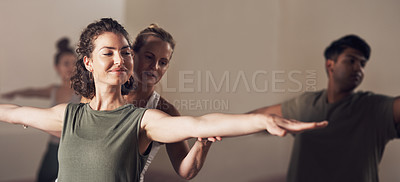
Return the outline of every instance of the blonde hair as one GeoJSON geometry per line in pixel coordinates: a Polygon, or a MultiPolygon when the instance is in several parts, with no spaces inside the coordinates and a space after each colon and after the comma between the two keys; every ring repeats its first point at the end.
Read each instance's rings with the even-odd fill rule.
{"type": "Polygon", "coordinates": [[[136,38],[134,42],[132,47],[133,51],[138,52],[141,48],[145,44],[148,37],[151,36],[157,37],[166,42],[169,43],[173,51],[176,43],[171,34],[166,31],[155,23],[153,23],[139,33],[136,38]]]}

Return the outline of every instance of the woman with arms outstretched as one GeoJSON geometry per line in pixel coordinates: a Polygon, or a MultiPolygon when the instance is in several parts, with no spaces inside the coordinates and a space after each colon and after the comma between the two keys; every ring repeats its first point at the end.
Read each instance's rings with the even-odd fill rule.
{"type": "MultiPolygon", "coordinates": [[[[158,109],[172,116],[180,116],[179,111],[170,103],[156,92],[155,88],[166,72],[168,70],[175,46],[175,41],[170,33],[154,23],[139,32],[136,37],[132,47],[134,54],[134,68],[133,73],[135,88],[133,89],[122,88],[122,92],[127,102],[136,106],[151,109],[158,109]]],[[[174,143],[166,143],[166,147],[169,158],[177,174],[183,178],[189,180],[196,176],[204,164],[206,157],[212,142],[221,138],[217,137],[216,138],[210,137],[210,141],[199,138],[190,149],[187,140],[174,143]]],[[[162,143],[156,142],[152,142],[148,158],[140,176],[140,182],[144,181],[145,174],[158,151],[161,147],[162,143]]],[[[82,103],[90,102],[91,99],[82,97],[82,103]]]]}
{"type": "Polygon", "coordinates": [[[121,93],[121,85],[128,87],[133,86],[133,79],[130,79],[133,73],[133,63],[131,45],[127,31],[117,22],[109,17],[88,25],[81,35],[77,51],[78,55],[77,72],[72,79],[74,89],[83,96],[92,99],[88,104],[61,104],[47,109],[43,109],[5,104],[0,105],[0,121],[30,126],[61,137],[59,152],[59,171],[58,178],[59,182],[70,181],[139,181],[139,177],[147,158],[150,145],[154,141],[169,143],[179,142],[194,137],[205,138],[215,136],[241,136],[265,130],[274,135],[283,136],[288,132],[298,132],[305,130],[325,127],[328,122],[306,123],[293,120],[289,120],[273,115],[249,114],[209,114],[197,117],[185,116],[173,117],[159,110],[153,109],[138,108],[131,104],[127,104],[121,93]]]}

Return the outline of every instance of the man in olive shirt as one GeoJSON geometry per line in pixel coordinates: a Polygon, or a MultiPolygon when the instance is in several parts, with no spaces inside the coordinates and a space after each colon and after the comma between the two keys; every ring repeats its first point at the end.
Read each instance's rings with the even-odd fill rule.
{"type": "Polygon", "coordinates": [[[305,132],[296,135],[287,176],[287,181],[292,182],[378,182],[378,165],[381,160],[386,143],[390,140],[397,137],[400,130],[396,127],[400,121],[400,99],[366,92],[353,92],[361,82],[364,76],[364,69],[370,55],[370,47],[364,40],[355,35],[347,35],[333,42],[325,49],[326,69],[328,76],[328,88],[317,92],[308,92],[281,104],[258,109],[251,112],[264,113],[273,113],[281,116],[306,122],[311,121],[325,120],[329,121],[329,125],[323,129],[305,132]]]}

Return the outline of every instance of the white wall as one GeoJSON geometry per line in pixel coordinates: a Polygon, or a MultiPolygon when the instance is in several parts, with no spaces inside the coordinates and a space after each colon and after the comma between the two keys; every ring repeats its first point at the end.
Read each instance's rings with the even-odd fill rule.
{"type": "MultiPolygon", "coordinates": [[[[75,0],[64,1],[42,0],[28,1],[30,0],[2,0],[0,3],[0,21],[1,25],[0,32],[1,37],[0,46],[0,93],[4,93],[16,89],[30,87],[40,87],[59,82],[57,75],[53,68],[53,61],[56,50],[55,44],[58,39],[64,36],[69,37],[74,45],[79,38],[80,32],[90,23],[102,17],[112,17],[124,23],[124,0],[109,1],[105,0],[87,0],[83,1],[75,0]]],[[[21,126],[13,126],[1,123],[0,128],[0,181],[23,179],[34,179],[37,169],[48,139],[47,135],[33,129],[23,130],[21,126]]],[[[18,98],[12,101],[1,99],[0,103],[12,103],[42,107],[47,107],[50,101],[35,99],[24,99],[18,98]]]]}
{"type": "MultiPolygon", "coordinates": [[[[359,89],[395,96],[400,93],[400,87],[393,80],[400,77],[397,70],[400,65],[397,54],[398,49],[400,22],[400,1],[391,0],[380,1],[374,0],[339,1],[297,0],[242,1],[238,0],[214,1],[210,0],[200,1],[184,1],[180,0],[164,1],[149,1],[142,0],[133,2],[128,1],[126,23],[133,36],[150,23],[156,22],[174,35],[177,45],[168,74],[159,90],[173,103],[177,104],[182,114],[198,115],[210,112],[221,112],[236,113],[245,112],[255,108],[280,102],[300,94],[307,89],[322,89],[326,87],[327,81],[324,65],[323,50],[334,40],[346,34],[352,33],[357,34],[366,39],[372,47],[372,56],[366,68],[366,77],[359,89]],[[206,72],[211,73],[216,83],[227,83],[223,78],[224,71],[230,72],[228,91],[224,84],[219,91],[206,81],[206,72]],[[221,101],[227,100],[229,104],[228,109],[207,109],[202,100],[221,101]],[[251,89],[246,90],[245,81],[239,79],[239,89],[232,88],[242,70],[251,89]],[[263,69],[267,74],[259,74],[254,84],[252,84],[252,76],[263,69]],[[254,89],[254,85],[259,89],[268,84],[269,89],[264,92],[254,89]],[[182,107],[182,101],[193,104],[182,107]],[[300,86],[291,79],[301,82],[300,86]],[[209,85],[210,91],[206,90],[209,85]]],[[[277,181],[286,172],[291,148],[292,138],[263,137],[259,135],[240,138],[232,138],[213,145],[203,170],[193,181],[273,181],[277,181]]],[[[388,146],[380,169],[381,181],[400,181],[400,176],[396,172],[400,161],[396,154],[400,149],[399,141],[393,141],[388,146]]],[[[162,158],[162,153],[151,167],[156,171],[168,171],[174,175],[168,160],[162,158]]]]}

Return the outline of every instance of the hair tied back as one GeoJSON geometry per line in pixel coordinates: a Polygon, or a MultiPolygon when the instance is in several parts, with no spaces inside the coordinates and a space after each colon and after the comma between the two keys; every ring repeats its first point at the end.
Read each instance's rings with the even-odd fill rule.
{"type": "Polygon", "coordinates": [[[156,23],[152,23],[147,27],[151,29],[155,28],[159,28],[159,27],[156,23]]]}
{"type": "Polygon", "coordinates": [[[61,38],[57,43],[57,47],[60,52],[67,51],[68,51],[72,48],[69,47],[70,41],[68,38],[64,37],[65,38],[61,38]]]}

